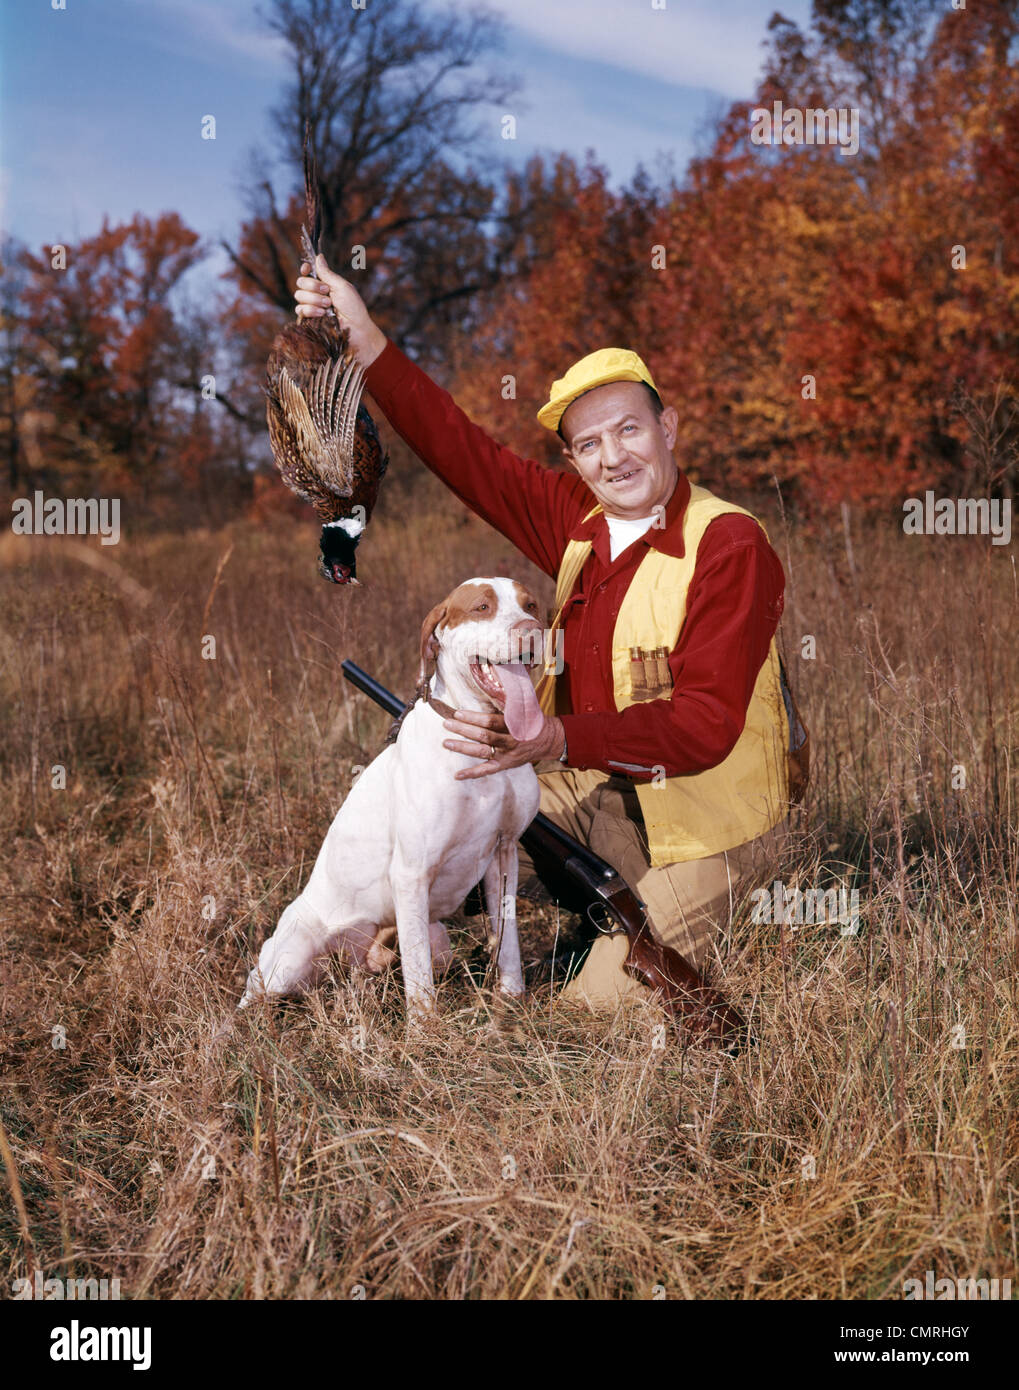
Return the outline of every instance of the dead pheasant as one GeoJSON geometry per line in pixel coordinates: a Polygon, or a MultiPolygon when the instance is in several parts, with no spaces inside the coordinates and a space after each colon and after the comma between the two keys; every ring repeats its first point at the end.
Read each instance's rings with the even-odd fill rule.
{"type": "MultiPolygon", "coordinates": [[[[313,507],[323,524],[320,541],[320,571],[325,578],[340,584],[356,583],[355,550],[376,503],[381,480],[388,463],[372,417],[360,402],[363,389],[363,372],[349,347],[347,334],[331,309],[321,318],[305,318],[283,329],[274,339],[268,359],[266,385],[268,431],[276,467],[287,486],[313,507]]],[[[306,126],[304,149],[306,224],[301,228],[303,257],[314,267],[321,233],[321,204],[309,131],[306,126]]]]}

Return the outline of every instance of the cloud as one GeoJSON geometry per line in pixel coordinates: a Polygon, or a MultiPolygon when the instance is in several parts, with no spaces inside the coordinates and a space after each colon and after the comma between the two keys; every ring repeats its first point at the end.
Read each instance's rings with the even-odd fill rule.
{"type": "MultiPolygon", "coordinates": [[[[592,149],[598,162],[607,166],[615,180],[629,179],[638,161],[653,169],[659,153],[671,155],[680,173],[695,151],[694,130],[698,120],[706,114],[704,94],[681,92],[649,79],[623,73],[607,90],[601,83],[592,84],[588,65],[558,65],[543,56],[541,63],[524,69],[528,78],[519,102],[509,102],[509,110],[519,107],[518,136],[522,157],[536,148],[547,152],[567,150],[580,160],[592,149]]],[[[510,147],[500,140],[492,141],[499,154],[511,153],[510,147]]]]}
{"type": "MultiPolygon", "coordinates": [[[[732,99],[752,96],[762,64],[762,45],[771,8],[755,0],[719,0],[692,8],[675,0],[664,10],[651,10],[651,0],[521,0],[490,0],[490,7],[499,11],[511,27],[534,41],[580,59],[593,60],[676,85],[712,89],[732,99]]],[[[782,7],[787,16],[805,23],[810,0],[788,0],[782,7]]]]}
{"type": "Polygon", "coordinates": [[[285,64],[288,47],[285,41],[260,20],[250,0],[216,0],[212,5],[206,0],[150,0],[150,4],[172,22],[176,40],[185,29],[189,31],[187,51],[194,57],[197,39],[200,50],[227,50],[249,61],[262,62],[273,67],[285,64]]]}

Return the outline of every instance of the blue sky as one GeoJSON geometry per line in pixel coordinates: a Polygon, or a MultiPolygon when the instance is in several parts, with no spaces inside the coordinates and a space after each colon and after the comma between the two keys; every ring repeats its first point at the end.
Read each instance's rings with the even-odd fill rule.
{"type": "MultiPolygon", "coordinates": [[[[252,147],[270,147],[269,113],[288,75],[284,49],[259,19],[255,0],[66,0],[66,10],[54,10],[49,0],[20,0],[5,7],[0,25],[0,184],[3,228],[35,248],[95,234],[105,213],[113,222],[172,209],[212,244],[221,236],[232,241],[244,212],[242,188],[252,147]],[[200,139],[201,117],[216,115],[217,140],[200,139]]],[[[507,21],[504,66],[523,80],[519,98],[507,106],[519,115],[517,142],[498,139],[498,112],[491,112],[492,132],[478,150],[521,161],[536,150],[567,150],[580,157],[591,147],[618,182],[628,179],[639,160],[652,165],[658,152],[670,153],[679,173],[691,155],[704,149],[710,124],[732,99],[752,95],[768,18],[775,8],[805,25],[810,0],[667,0],[666,10],[651,10],[651,0],[488,0],[507,21]]]]}

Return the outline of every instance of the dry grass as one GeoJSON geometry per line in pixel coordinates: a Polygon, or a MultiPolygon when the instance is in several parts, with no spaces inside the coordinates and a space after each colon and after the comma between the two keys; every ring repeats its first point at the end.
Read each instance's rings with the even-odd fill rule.
{"type": "Polygon", "coordinates": [[[442,989],[442,1015],[414,1042],[405,1039],[398,977],[328,980],[307,1000],[245,1015],[230,1036],[217,1037],[262,939],[303,881],[353,769],[377,752],[387,721],[337,676],[348,655],[406,694],[421,616],[454,583],[476,572],[528,573],[508,546],[425,487],[408,526],[391,504],[363,546],[363,590],[341,594],[314,576],[314,533],[291,524],[90,547],[91,565],[72,541],[4,537],[5,618],[0,683],[5,725],[0,1116],[21,1201],[0,1204],[3,1283],[26,1272],[120,1278],[127,1298],[341,1297],[649,1298],[658,1284],[672,1297],[898,1297],[907,1275],[1017,1277],[1017,1063],[1016,578],[1008,554],[964,538],[910,540],[869,527],[855,536],[855,572],[842,549],[802,535],[779,542],[790,578],[784,641],[815,745],[815,777],[785,882],[822,887],[836,874],[861,891],[861,933],[751,925],[746,902],[715,974],[754,1016],[761,1046],[737,1061],[656,1045],[656,1013],[640,1006],[610,1021],[556,1007],[548,982],[555,916],[532,908],[525,917],[525,949],[536,982],[523,1006],[497,1006],[487,988],[480,920],[458,923],[459,964],[442,989]],[[817,661],[797,660],[798,637],[817,637],[817,661]],[[202,660],[202,635],[216,636],[216,660],[202,660]],[[954,764],[966,765],[966,790],[951,788],[954,764]],[[67,766],[66,790],[51,788],[54,765],[67,766]]]}

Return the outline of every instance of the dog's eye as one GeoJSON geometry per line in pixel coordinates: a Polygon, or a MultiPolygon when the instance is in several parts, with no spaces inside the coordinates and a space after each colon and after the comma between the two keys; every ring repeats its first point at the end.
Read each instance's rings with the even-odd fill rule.
{"type": "Polygon", "coordinates": [[[488,611],[489,607],[488,602],[483,602],[476,607],[475,612],[483,612],[488,611]]]}

